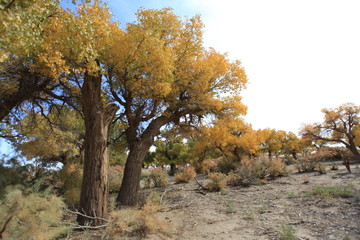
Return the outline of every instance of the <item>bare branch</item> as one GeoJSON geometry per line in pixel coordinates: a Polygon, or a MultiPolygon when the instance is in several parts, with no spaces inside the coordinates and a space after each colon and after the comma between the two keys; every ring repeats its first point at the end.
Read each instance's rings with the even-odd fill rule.
{"type": "Polygon", "coordinates": [[[75,214],[80,215],[87,218],[92,219],[101,220],[109,223],[111,222],[107,219],[101,218],[102,217],[97,217],[89,216],[78,211],[72,211],[68,209],[65,209],[69,212],[75,214]]]}

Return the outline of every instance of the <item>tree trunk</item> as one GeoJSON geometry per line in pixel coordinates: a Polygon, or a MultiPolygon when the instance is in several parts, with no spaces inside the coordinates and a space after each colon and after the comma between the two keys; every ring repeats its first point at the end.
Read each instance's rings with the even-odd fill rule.
{"type": "Polygon", "coordinates": [[[131,148],[125,165],[124,174],[121,187],[119,193],[117,197],[117,206],[135,206],[138,201],[138,193],[140,186],[140,181],[142,165],[145,156],[151,145],[145,144],[139,142],[131,148]]]}
{"type": "Polygon", "coordinates": [[[297,153],[293,151],[292,153],[291,153],[295,161],[296,159],[297,161],[297,153]]]}
{"type": "Polygon", "coordinates": [[[174,163],[170,163],[170,170],[169,174],[170,176],[174,176],[175,174],[176,168],[176,164],[174,163]]]}
{"type": "Polygon", "coordinates": [[[90,224],[94,226],[104,224],[104,222],[101,218],[106,219],[108,216],[107,210],[108,200],[108,194],[109,190],[108,185],[108,169],[109,165],[108,152],[108,135],[110,126],[114,115],[118,108],[116,105],[112,104],[105,108],[102,107],[100,94],[101,88],[101,75],[95,76],[91,76],[85,73],[83,88],[82,86],[83,109],[85,124],[84,157],[84,164],[82,186],[79,207],[79,211],[93,218],[88,218],[79,214],[77,220],[80,225],[90,224]]]}
{"type": "Polygon", "coordinates": [[[124,174],[121,187],[119,193],[117,197],[117,206],[136,206],[138,199],[138,195],[142,165],[144,159],[147,152],[150,148],[154,141],[154,137],[160,134],[160,128],[167,123],[170,122],[170,119],[164,116],[160,116],[151,122],[141,136],[142,137],[137,137],[136,134],[137,129],[133,126],[127,130],[127,141],[130,149],[128,157],[125,165],[124,174]]]}

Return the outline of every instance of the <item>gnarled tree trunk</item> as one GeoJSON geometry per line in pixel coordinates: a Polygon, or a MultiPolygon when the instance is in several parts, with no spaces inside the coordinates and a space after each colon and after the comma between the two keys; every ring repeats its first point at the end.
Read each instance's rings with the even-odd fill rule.
{"type": "Polygon", "coordinates": [[[101,218],[106,219],[108,216],[107,208],[108,204],[108,194],[109,190],[108,185],[108,169],[109,165],[108,152],[108,135],[110,126],[114,115],[118,108],[116,105],[112,104],[103,109],[101,102],[101,98],[100,94],[101,90],[101,75],[93,76],[85,74],[83,88],[82,86],[83,110],[85,122],[84,159],[84,166],[79,211],[93,218],[88,218],[79,214],[77,220],[81,225],[90,224],[95,226],[103,224],[104,222],[101,218]]]}

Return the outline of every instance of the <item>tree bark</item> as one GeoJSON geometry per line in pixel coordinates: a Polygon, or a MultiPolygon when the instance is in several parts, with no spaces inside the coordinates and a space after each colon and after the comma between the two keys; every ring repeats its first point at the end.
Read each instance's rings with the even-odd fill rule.
{"type": "Polygon", "coordinates": [[[85,74],[84,79],[84,83],[82,87],[83,109],[85,124],[84,157],[84,164],[82,186],[79,207],[79,211],[84,214],[94,218],[88,218],[79,214],[77,220],[80,225],[89,224],[95,226],[105,224],[101,218],[106,219],[108,216],[107,210],[109,189],[108,184],[108,169],[109,165],[108,152],[108,135],[110,126],[114,115],[118,108],[115,104],[111,104],[104,109],[101,102],[101,75],[93,76],[85,74]]]}
{"type": "Polygon", "coordinates": [[[117,197],[117,206],[135,206],[138,201],[138,195],[142,165],[144,159],[147,152],[150,148],[154,141],[154,137],[160,134],[160,128],[166,123],[170,122],[170,119],[164,116],[161,116],[151,122],[147,128],[140,137],[136,137],[135,133],[137,128],[128,129],[127,134],[127,141],[130,149],[128,157],[125,165],[124,174],[121,187],[119,193],[117,197]]]}
{"type": "Polygon", "coordinates": [[[117,197],[117,206],[135,206],[138,201],[138,193],[140,186],[140,181],[142,165],[144,159],[147,152],[151,146],[151,143],[149,147],[148,144],[144,144],[140,142],[136,144],[133,148],[130,149],[128,157],[125,165],[124,174],[121,187],[119,193],[117,197]]]}
{"type": "Polygon", "coordinates": [[[169,174],[170,176],[174,176],[176,171],[176,164],[174,163],[170,163],[170,170],[169,174]]]}

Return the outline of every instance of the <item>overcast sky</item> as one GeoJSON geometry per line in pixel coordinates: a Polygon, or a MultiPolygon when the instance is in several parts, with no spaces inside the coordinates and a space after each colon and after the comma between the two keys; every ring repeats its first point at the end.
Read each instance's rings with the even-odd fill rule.
{"type": "MultiPolygon", "coordinates": [[[[241,60],[248,76],[249,82],[247,89],[243,92],[243,101],[248,107],[248,115],[244,118],[256,128],[271,128],[280,129],[297,133],[302,124],[322,121],[321,108],[336,107],[348,101],[360,105],[360,0],[223,0],[109,0],[109,5],[114,15],[114,20],[120,21],[124,25],[135,20],[135,14],[140,7],[149,8],[155,8],[172,7],[177,15],[181,17],[200,14],[205,25],[204,34],[205,46],[212,47],[221,52],[228,52],[231,59],[237,59],[241,60]]],[[[0,149],[4,149],[4,144],[0,142],[0,149]]]]}

